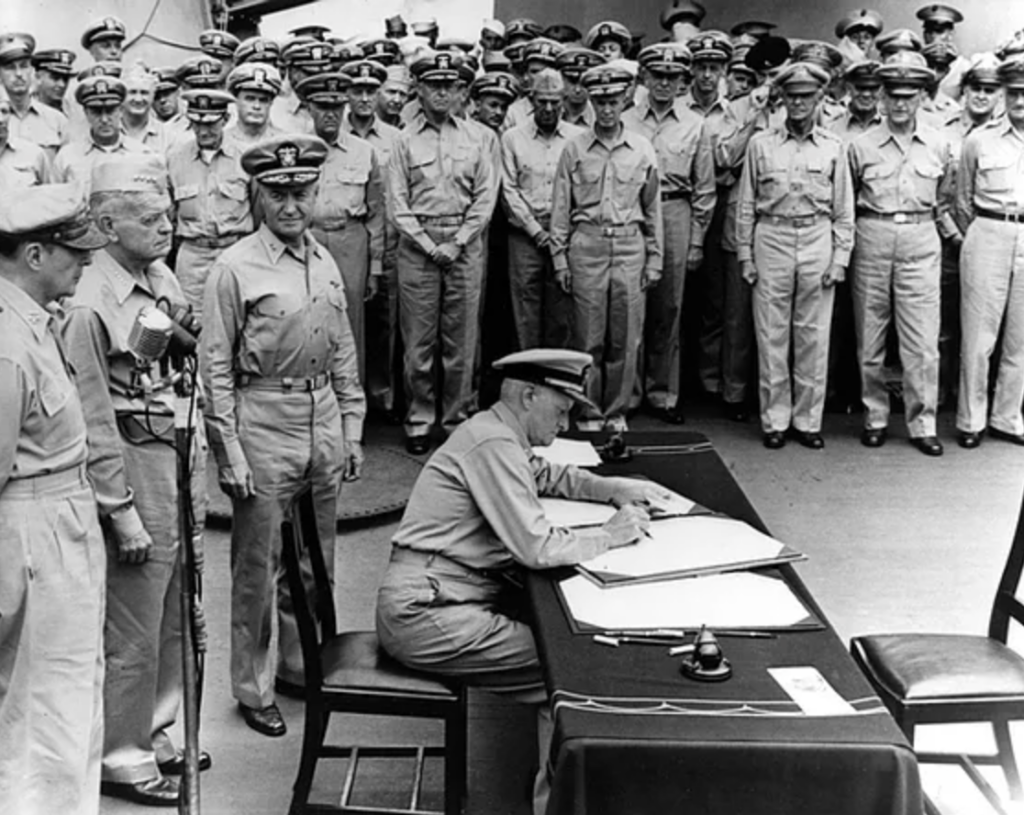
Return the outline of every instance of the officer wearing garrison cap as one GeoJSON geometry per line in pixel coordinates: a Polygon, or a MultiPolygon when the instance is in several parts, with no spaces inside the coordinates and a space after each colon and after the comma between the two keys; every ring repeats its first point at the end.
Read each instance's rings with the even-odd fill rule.
{"type": "MultiPolygon", "coordinates": [[[[106,669],[104,684],[105,724],[102,778],[103,793],[146,805],[174,806],[179,786],[172,776],[182,774],[184,761],[170,737],[182,694],[178,500],[174,421],[175,399],[173,385],[185,368],[180,358],[169,352],[151,364],[134,354],[130,336],[143,308],[154,308],[165,298],[175,311],[185,302],[178,280],[162,260],[171,249],[170,201],[164,159],[154,153],[103,156],[93,166],[90,207],[97,224],[111,241],[87,269],[69,306],[63,334],[77,377],[88,426],[90,473],[104,527],[108,554],[105,641],[106,669]]],[[[197,530],[203,529],[206,502],[205,473],[206,448],[199,415],[191,417],[197,431],[192,456],[191,495],[197,530]]],[[[210,765],[209,755],[199,758],[202,770],[210,765]]]]}
{"type": "Polygon", "coordinates": [[[215,89],[192,89],[182,93],[192,132],[178,141],[168,153],[171,192],[174,205],[175,235],[178,246],[175,269],[188,303],[198,315],[202,315],[204,286],[212,265],[223,251],[254,230],[254,225],[247,176],[241,166],[240,159],[244,148],[236,139],[226,139],[224,133],[230,104],[235,100],[229,93],[215,89]]]}
{"type": "Polygon", "coordinates": [[[282,79],[277,67],[264,62],[250,61],[237,66],[227,75],[227,90],[233,95],[237,112],[237,120],[225,128],[224,139],[235,140],[243,149],[263,140],[277,135],[281,132],[271,122],[270,113],[273,102],[282,89],[282,79]]]}
{"type": "Polygon", "coordinates": [[[250,147],[242,156],[242,167],[253,179],[264,220],[257,231],[223,252],[213,268],[206,286],[200,361],[206,395],[205,412],[222,488],[231,497],[233,508],[232,543],[231,683],[242,717],[256,732],[273,737],[284,735],[287,726],[275,702],[275,685],[285,692],[301,692],[303,672],[298,634],[279,558],[281,518],[301,488],[311,484],[320,536],[331,573],[340,480],[359,478],[363,457],[361,446],[365,402],[357,371],[356,351],[347,315],[345,286],[334,260],[309,232],[328,145],[314,135],[285,134],[250,147]],[[279,627],[277,661],[268,649],[276,588],[279,627]]]}
{"type": "Polygon", "coordinates": [[[988,436],[1024,446],[1024,421],[1020,412],[1024,397],[1024,277],[1024,265],[1020,249],[1024,233],[1024,150],[1021,143],[1024,132],[1024,54],[1008,56],[996,70],[1005,95],[1006,116],[971,132],[964,141],[957,177],[956,216],[965,236],[961,254],[961,365],[956,426],[961,447],[977,448],[987,427],[988,436]],[[994,394],[989,405],[990,360],[1001,330],[1002,350],[994,394]]]}
{"type": "Polygon", "coordinates": [[[662,506],[667,497],[663,489],[647,482],[597,476],[575,467],[552,464],[532,452],[532,447],[549,445],[568,424],[573,403],[584,402],[589,355],[567,350],[533,349],[506,356],[493,364],[503,378],[499,402],[463,423],[428,461],[417,480],[393,541],[392,556],[377,596],[376,626],[382,647],[400,662],[417,669],[437,673],[538,707],[539,768],[534,788],[533,812],[544,814],[548,795],[547,763],[552,723],[533,632],[523,618],[526,597],[514,584],[516,571],[569,565],[639,540],[648,524],[648,512],[662,506]],[[539,499],[545,495],[610,503],[620,508],[603,526],[584,530],[554,526],[547,520],[539,499]],[[424,602],[425,597],[438,598],[439,602],[424,602]]]}
{"type": "Polygon", "coordinates": [[[88,455],[86,426],[80,396],[56,328],[57,302],[73,294],[85,267],[106,239],[89,220],[81,189],[74,185],[42,185],[0,198],[0,405],[0,553],[5,577],[0,582],[0,607],[6,610],[0,630],[0,784],[0,812],[97,815],[103,731],[103,613],[105,597],[105,550],[92,487],[86,477],[88,455]]]}
{"type": "Polygon", "coordinates": [[[35,50],[35,39],[26,33],[0,34],[0,85],[10,103],[11,115],[9,126],[10,135],[35,144],[44,150],[51,162],[60,148],[70,139],[70,130],[67,117],[62,113],[43,103],[32,96],[33,70],[31,59],[35,50]]]}
{"type": "Polygon", "coordinates": [[[830,77],[826,70],[811,63],[793,63],[776,78],[787,114],[784,125],[764,131],[750,139],[740,182],[737,245],[744,278],[753,288],[754,319],[759,361],[761,425],[764,445],[772,450],[783,447],[790,429],[800,444],[814,450],[825,446],[820,431],[825,397],[830,325],[834,284],[843,279],[852,247],[853,201],[845,148],[837,137],[815,124],[815,111],[830,77]]]}

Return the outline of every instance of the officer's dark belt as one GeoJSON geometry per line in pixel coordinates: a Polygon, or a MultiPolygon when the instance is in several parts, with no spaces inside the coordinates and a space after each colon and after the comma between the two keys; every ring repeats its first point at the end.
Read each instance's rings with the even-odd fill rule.
{"type": "Polygon", "coordinates": [[[857,208],[856,213],[856,217],[891,222],[898,224],[917,224],[929,222],[933,222],[935,218],[934,212],[930,211],[881,213],[870,210],[857,208]]]}
{"type": "Polygon", "coordinates": [[[689,199],[691,195],[690,191],[683,189],[678,189],[673,191],[663,192],[662,191],[660,196],[662,201],[677,200],[682,200],[689,199]]]}
{"type": "Polygon", "coordinates": [[[640,234],[640,228],[638,224],[612,225],[600,225],[582,222],[575,224],[574,229],[589,235],[603,237],[628,237],[640,234]]]}
{"type": "Polygon", "coordinates": [[[330,385],[331,379],[329,374],[323,373],[310,378],[289,377],[279,378],[259,377],[246,374],[240,374],[236,376],[236,383],[239,388],[245,388],[256,390],[283,392],[310,392],[317,391],[330,385]]]}
{"type": "Polygon", "coordinates": [[[812,226],[825,219],[829,216],[815,214],[806,216],[792,216],[762,215],[757,217],[758,223],[765,223],[777,226],[786,226],[796,228],[804,228],[812,226]]]}
{"type": "Polygon", "coordinates": [[[190,243],[205,248],[225,248],[230,246],[239,241],[244,236],[241,234],[233,234],[215,237],[207,236],[184,237],[180,240],[185,243],[190,243]]]}
{"type": "Polygon", "coordinates": [[[391,560],[398,563],[413,563],[428,568],[434,561],[441,561],[459,568],[468,576],[479,576],[490,580],[510,582],[519,587],[521,583],[516,577],[517,567],[511,567],[507,569],[485,569],[469,566],[439,552],[427,552],[413,549],[403,546],[393,545],[391,560]]]}
{"type": "Polygon", "coordinates": [[[983,209],[976,209],[975,213],[978,217],[1005,222],[1020,223],[1024,223],[1024,212],[1008,213],[1004,213],[983,209]]]}

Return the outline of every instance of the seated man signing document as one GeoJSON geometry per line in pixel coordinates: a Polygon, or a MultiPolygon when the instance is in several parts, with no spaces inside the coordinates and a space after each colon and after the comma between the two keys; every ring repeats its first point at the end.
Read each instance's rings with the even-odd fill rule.
{"type": "Polygon", "coordinates": [[[518,590],[514,572],[521,567],[540,569],[575,564],[614,548],[637,542],[649,525],[648,509],[660,509],[669,499],[668,491],[650,482],[598,476],[572,466],[555,465],[532,453],[532,446],[552,444],[558,432],[567,427],[573,402],[586,403],[585,384],[592,357],[570,350],[533,349],[503,357],[493,364],[504,376],[499,402],[460,425],[426,465],[416,483],[394,540],[391,560],[378,594],[377,629],[382,646],[398,660],[412,668],[465,679],[467,683],[514,695],[520,701],[537,704],[541,759],[534,799],[535,812],[543,812],[547,794],[546,759],[551,724],[534,637],[525,617],[525,598],[518,590]],[[551,525],[540,506],[540,495],[614,503],[620,510],[601,527],[575,530],[551,525]]]}

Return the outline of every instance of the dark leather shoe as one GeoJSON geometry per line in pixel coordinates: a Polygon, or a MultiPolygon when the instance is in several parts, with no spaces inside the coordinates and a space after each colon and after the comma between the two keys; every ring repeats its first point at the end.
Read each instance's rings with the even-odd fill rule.
{"type": "Polygon", "coordinates": [[[306,691],[304,685],[292,682],[279,677],[275,679],[275,693],[288,698],[299,700],[305,700],[306,696],[306,691]]]}
{"type": "Polygon", "coordinates": [[[1009,442],[1017,445],[1024,446],[1024,434],[1014,434],[991,427],[988,430],[988,434],[993,438],[1009,442]]]}
{"type": "Polygon", "coordinates": [[[424,455],[430,448],[430,441],[428,436],[411,436],[406,438],[405,446],[407,451],[413,455],[424,455]]]}
{"type": "MultiPolygon", "coordinates": [[[[179,752],[175,758],[159,763],[158,767],[163,775],[168,776],[179,776],[184,774],[185,770],[185,758],[183,752],[179,752]]],[[[198,768],[200,772],[208,770],[212,765],[212,759],[208,752],[201,750],[199,755],[198,768]]]]}
{"type": "Polygon", "coordinates": [[[861,434],[861,441],[862,445],[871,448],[878,448],[884,445],[887,439],[887,428],[864,428],[861,434]]]}
{"type": "Polygon", "coordinates": [[[958,443],[962,448],[969,449],[974,449],[980,446],[981,442],[981,432],[960,431],[958,435],[958,443]]]}
{"type": "Polygon", "coordinates": [[[749,420],[750,412],[744,403],[739,403],[723,402],[723,410],[724,414],[727,419],[738,423],[744,423],[749,420]]]}
{"type": "Polygon", "coordinates": [[[284,736],[287,731],[286,724],[281,713],[275,703],[263,708],[252,708],[240,703],[238,705],[240,713],[248,726],[258,732],[271,737],[277,737],[284,736]]]}
{"type": "Polygon", "coordinates": [[[934,436],[927,436],[923,437],[914,437],[910,438],[910,443],[926,455],[936,457],[943,455],[944,449],[940,441],[934,436]]]}
{"type": "Polygon", "coordinates": [[[809,449],[819,450],[824,448],[825,444],[823,438],[819,432],[807,432],[794,429],[793,434],[799,444],[809,449]]]}
{"type": "Polygon", "coordinates": [[[783,433],[779,431],[770,431],[763,434],[763,444],[766,448],[774,450],[780,449],[784,447],[787,442],[783,433]]]}
{"type": "Polygon", "coordinates": [[[664,423],[672,425],[680,425],[685,423],[685,417],[680,405],[671,407],[658,409],[656,413],[657,418],[664,423]]]}
{"type": "Polygon", "coordinates": [[[161,776],[144,781],[131,783],[107,781],[101,781],[101,795],[118,798],[146,806],[167,807],[177,807],[179,795],[179,784],[173,779],[161,776]]]}

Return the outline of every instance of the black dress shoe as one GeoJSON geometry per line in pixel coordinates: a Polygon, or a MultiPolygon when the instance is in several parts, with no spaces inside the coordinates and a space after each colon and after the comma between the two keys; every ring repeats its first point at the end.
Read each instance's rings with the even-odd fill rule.
{"type": "Polygon", "coordinates": [[[807,432],[794,429],[793,434],[799,444],[809,449],[819,450],[824,448],[824,440],[820,433],[816,432],[807,432]]]}
{"type": "Polygon", "coordinates": [[[785,437],[783,433],[779,431],[770,431],[763,434],[763,444],[766,448],[775,450],[783,448],[786,443],[785,437]]]}
{"type": "Polygon", "coordinates": [[[411,436],[406,438],[405,446],[407,451],[413,455],[424,455],[430,448],[430,441],[428,436],[411,436]]]}
{"type": "Polygon", "coordinates": [[[129,801],[146,806],[169,807],[177,807],[179,795],[179,784],[173,779],[161,776],[144,781],[131,783],[125,782],[101,781],[101,794],[129,801]]]}
{"type": "Polygon", "coordinates": [[[872,448],[878,448],[884,445],[887,439],[887,428],[864,428],[861,435],[861,441],[862,445],[872,448]]]}
{"type": "Polygon", "coordinates": [[[272,737],[284,736],[287,731],[286,722],[275,703],[263,708],[253,708],[240,703],[238,705],[240,713],[248,726],[260,733],[272,737]]]}
{"type": "MultiPolygon", "coordinates": [[[[162,762],[158,763],[158,767],[163,775],[168,776],[179,776],[184,774],[185,770],[185,758],[184,753],[179,751],[175,758],[162,762]]],[[[200,772],[208,770],[212,765],[212,760],[210,754],[204,750],[201,750],[199,755],[198,768],[200,772]]]]}
{"type": "Polygon", "coordinates": [[[664,423],[672,425],[680,425],[685,423],[685,417],[680,405],[658,409],[656,413],[657,418],[664,423]]]}
{"type": "Polygon", "coordinates": [[[738,423],[744,423],[749,420],[750,412],[744,403],[723,402],[723,410],[724,414],[727,419],[738,423]]]}
{"type": "Polygon", "coordinates": [[[299,700],[305,700],[306,696],[306,691],[304,685],[293,682],[277,677],[274,685],[276,694],[289,698],[299,700]]]}
{"type": "Polygon", "coordinates": [[[991,427],[988,429],[988,433],[992,438],[1005,441],[1022,446],[1024,446],[1024,434],[1014,434],[991,427]]]}
{"type": "Polygon", "coordinates": [[[934,436],[927,436],[923,437],[914,437],[910,438],[910,443],[926,455],[934,457],[942,456],[944,451],[943,444],[934,436]]]}
{"type": "Polygon", "coordinates": [[[981,442],[981,432],[960,431],[958,435],[958,443],[962,448],[969,449],[974,449],[980,446],[981,442]]]}

